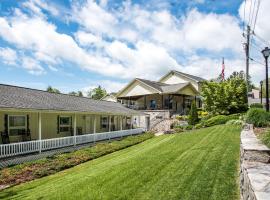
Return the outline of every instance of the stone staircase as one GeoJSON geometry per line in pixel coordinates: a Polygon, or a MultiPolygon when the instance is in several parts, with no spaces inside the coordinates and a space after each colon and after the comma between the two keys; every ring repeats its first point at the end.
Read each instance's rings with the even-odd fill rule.
{"type": "Polygon", "coordinates": [[[169,131],[172,123],[174,123],[175,119],[164,119],[162,120],[156,124],[151,128],[151,131],[156,132],[164,132],[169,131]]]}

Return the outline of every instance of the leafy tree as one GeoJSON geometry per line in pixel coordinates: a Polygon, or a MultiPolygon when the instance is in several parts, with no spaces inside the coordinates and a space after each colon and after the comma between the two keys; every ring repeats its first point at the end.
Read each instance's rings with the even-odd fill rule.
{"type": "Polygon", "coordinates": [[[93,99],[99,100],[106,95],[107,95],[107,94],[106,90],[99,85],[98,87],[93,89],[88,92],[88,97],[92,98],[93,99]]]}
{"type": "Polygon", "coordinates": [[[83,97],[83,93],[80,91],[77,92],[73,91],[68,93],[70,95],[76,96],[83,97]]]}
{"type": "Polygon", "coordinates": [[[204,82],[202,86],[202,96],[204,100],[204,106],[207,111],[216,114],[229,114],[241,112],[246,111],[248,107],[247,102],[247,95],[246,97],[247,88],[245,78],[245,74],[242,72],[234,72],[230,77],[222,82],[216,82],[212,81],[208,82],[204,82]]]}
{"type": "Polygon", "coordinates": [[[48,86],[46,90],[47,92],[54,93],[59,93],[61,92],[57,89],[52,87],[53,86],[48,86]]]}
{"type": "Polygon", "coordinates": [[[197,107],[195,101],[193,101],[191,107],[188,118],[188,124],[190,125],[194,125],[199,121],[197,107]]]}

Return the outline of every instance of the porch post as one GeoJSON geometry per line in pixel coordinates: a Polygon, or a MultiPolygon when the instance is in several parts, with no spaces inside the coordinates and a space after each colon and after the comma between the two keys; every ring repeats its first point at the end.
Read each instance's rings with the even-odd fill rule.
{"type": "Polygon", "coordinates": [[[42,132],[41,125],[41,114],[39,111],[38,116],[38,132],[39,146],[39,153],[41,153],[42,149],[42,136],[41,133],[42,135],[41,130],[42,132]]]}
{"type": "Polygon", "coordinates": [[[95,135],[96,131],[96,123],[97,119],[96,121],[96,115],[94,115],[94,119],[93,130],[94,128],[93,132],[95,135]]]}
{"type": "Polygon", "coordinates": [[[120,117],[120,129],[122,132],[123,128],[123,119],[121,115],[120,117]]]}
{"type": "Polygon", "coordinates": [[[74,115],[74,137],[73,135],[74,139],[74,146],[76,145],[76,141],[77,127],[77,123],[76,118],[77,120],[76,116],[76,112],[74,115]]]}
{"type": "Polygon", "coordinates": [[[133,119],[132,121],[132,116],[130,116],[130,129],[132,129],[133,119]]]}
{"type": "Polygon", "coordinates": [[[111,130],[111,116],[109,116],[109,133],[111,130]]]}
{"type": "Polygon", "coordinates": [[[164,102],[163,98],[163,94],[161,94],[161,109],[165,108],[164,107],[164,105],[163,100],[164,102]]]}
{"type": "Polygon", "coordinates": [[[144,109],[146,110],[147,109],[146,100],[146,95],[144,95],[144,109]]]}

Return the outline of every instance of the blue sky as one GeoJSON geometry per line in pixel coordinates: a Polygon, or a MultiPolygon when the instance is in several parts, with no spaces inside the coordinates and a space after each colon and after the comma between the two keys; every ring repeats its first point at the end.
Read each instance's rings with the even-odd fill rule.
{"type": "MultiPolygon", "coordinates": [[[[86,91],[98,85],[105,87],[110,93],[118,90],[135,77],[157,80],[169,70],[174,69],[206,78],[217,77],[221,70],[221,59],[225,56],[226,74],[230,74],[234,70],[244,70],[244,55],[242,45],[242,26],[243,14],[241,10],[242,0],[179,0],[164,1],[160,0],[112,1],[108,0],[92,1],[81,1],[64,0],[58,1],[24,0],[20,1],[6,0],[0,0],[0,83],[43,89],[50,85],[59,89],[63,92],[67,92],[81,90],[86,91]]],[[[255,82],[261,79],[263,72],[262,67],[253,66],[251,72],[255,82]]],[[[270,35],[260,29],[265,23],[258,18],[258,31],[263,35],[270,35]]],[[[259,57],[258,53],[254,56],[259,57]]]]}

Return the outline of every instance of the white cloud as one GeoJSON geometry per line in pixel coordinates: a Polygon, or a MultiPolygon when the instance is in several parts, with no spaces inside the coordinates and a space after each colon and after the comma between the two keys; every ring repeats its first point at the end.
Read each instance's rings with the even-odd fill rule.
{"type": "Polygon", "coordinates": [[[42,17],[46,17],[45,16],[43,12],[42,9],[47,11],[52,14],[52,15],[57,16],[60,14],[58,10],[55,5],[48,4],[47,2],[39,0],[30,0],[23,3],[23,5],[24,7],[29,9],[30,10],[35,14],[42,17]]]}
{"type": "Polygon", "coordinates": [[[88,33],[83,31],[79,31],[75,33],[75,37],[77,41],[78,41],[80,45],[85,46],[89,46],[93,45],[98,46],[103,46],[101,45],[105,42],[103,42],[101,37],[93,34],[92,33],[88,33]]]}
{"type": "Polygon", "coordinates": [[[8,48],[1,48],[0,46],[0,57],[3,63],[10,65],[16,65],[17,63],[17,59],[18,59],[16,51],[12,49],[8,48]]]}
{"type": "Polygon", "coordinates": [[[75,19],[77,21],[84,27],[97,33],[111,32],[112,29],[113,31],[113,26],[116,22],[117,24],[117,19],[110,13],[105,10],[94,1],[92,0],[88,0],[84,5],[77,4],[73,6],[73,16],[75,19]]]}
{"type": "Polygon", "coordinates": [[[40,75],[46,73],[43,67],[41,67],[39,62],[36,60],[32,58],[28,57],[23,57],[22,60],[22,67],[27,70],[30,74],[36,75],[40,75]]]}

